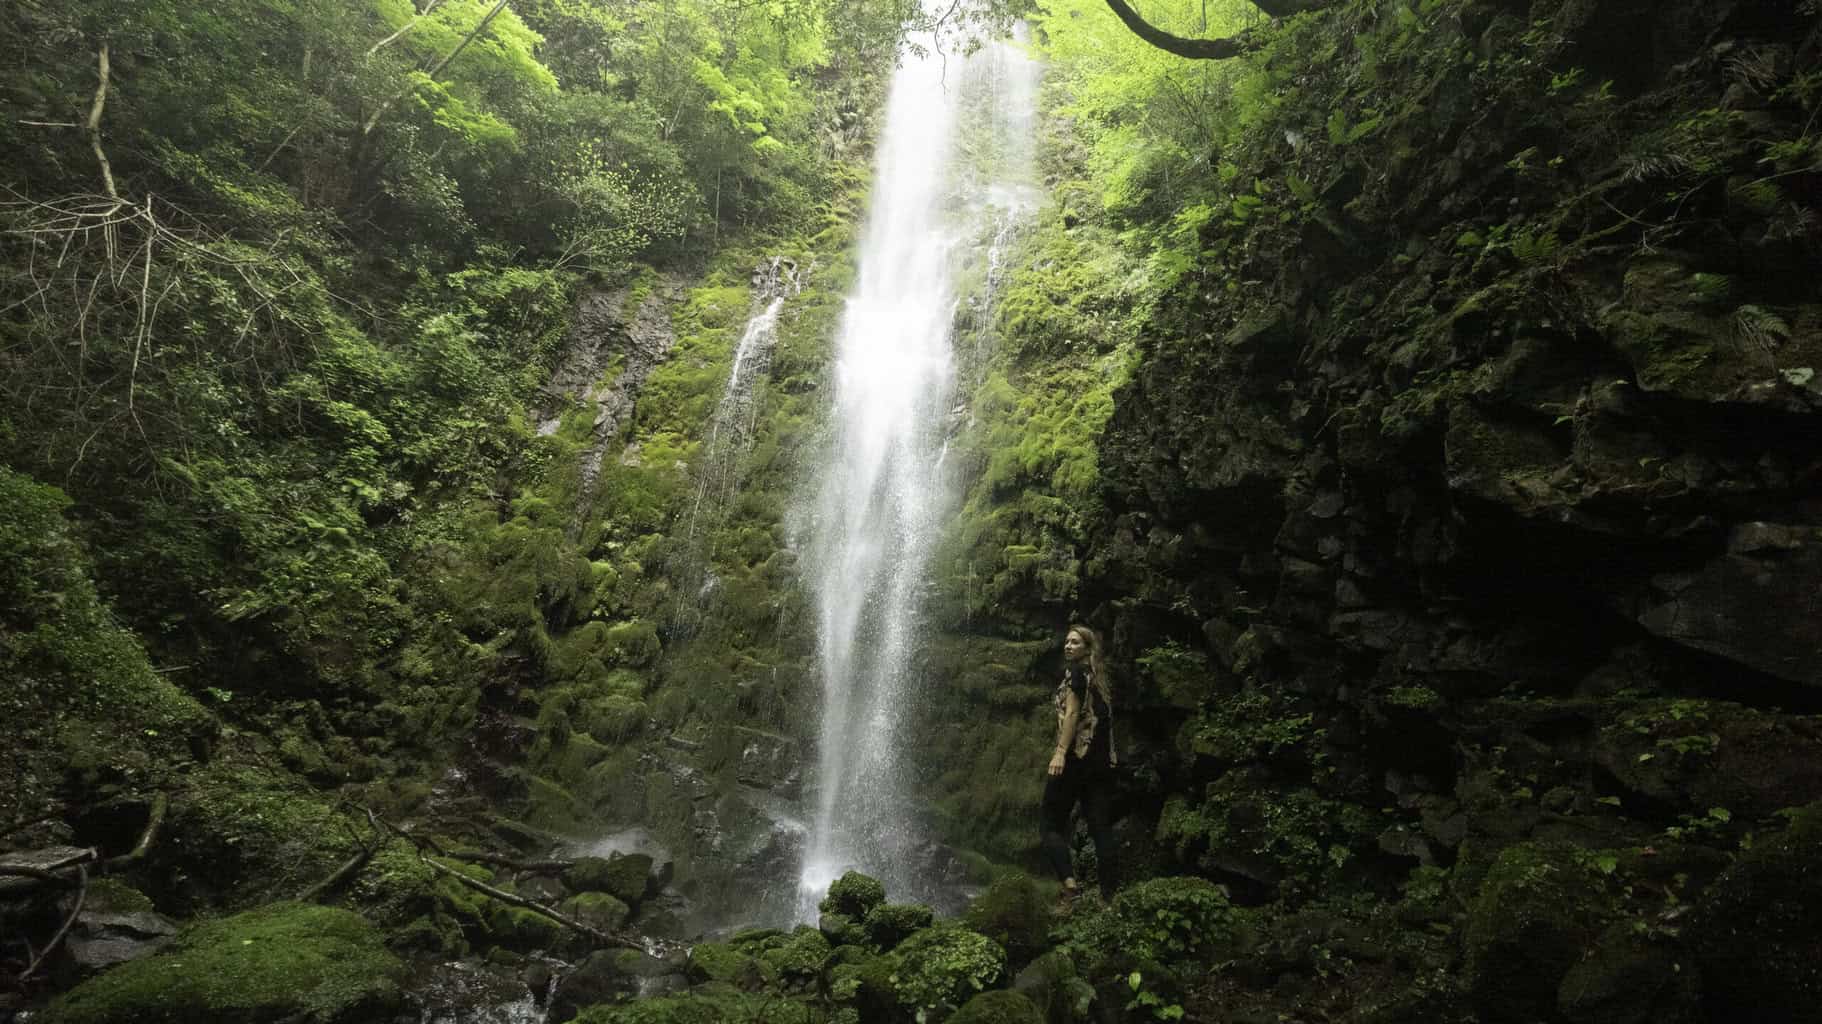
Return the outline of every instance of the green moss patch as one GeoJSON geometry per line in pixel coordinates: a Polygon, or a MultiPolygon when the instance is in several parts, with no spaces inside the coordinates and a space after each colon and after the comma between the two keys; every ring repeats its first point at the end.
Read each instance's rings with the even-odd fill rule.
{"type": "Polygon", "coordinates": [[[192,927],[181,933],[167,952],[123,965],[82,984],[53,1002],[39,1018],[48,1024],[236,1024],[284,1020],[308,1024],[347,1024],[386,1018],[404,1005],[399,985],[405,966],[384,948],[375,929],[362,917],[341,909],[283,902],[192,927]]]}

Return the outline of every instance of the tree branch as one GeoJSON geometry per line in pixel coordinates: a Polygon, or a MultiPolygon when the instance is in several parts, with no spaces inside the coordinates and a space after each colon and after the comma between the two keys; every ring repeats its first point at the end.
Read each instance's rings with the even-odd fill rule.
{"type": "Polygon", "coordinates": [[[1201,60],[1221,60],[1234,58],[1255,47],[1246,34],[1220,39],[1187,38],[1168,33],[1152,25],[1135,12],[1124,0],[1105,0],[1108,6],[1130,31],[1150,45],[1185,58],[1201,60]]]}
{"type": "Polygon", "coordinates": [[[376,43],[366,52],[365,56],[371,57],[385,47],[396,41],[412,30],[440,4],[441,0],[429,0],[428,4],[395,32],[376,43]]]}
{"type": "Polygon", "coordinates": [[[148,815],[148,821],[138,841],[129,853],[106,861],[103,867],[110,869],[143,859],[157,835],[164,821],[168,806],[167,796],[161,792],[155,795],[148,815]]]}
{"type": "Polygon", "coordinates": [[[423,862],[435,870],[450,877],[465,886],[499,901],[524,908],[546,917],[601,944],[644,951],[645,947],[635,939],[625,935],[603,932],[571,918],[547,906],[509,892],[490,886],[438,862],[428,856],[422,856],[423,862]]]}
{"type": "MultiPolygon", "coordinates": [[[[427,77],[433,80],[482,33],[507,6],[509,0],[499,0],[458,45],[427,73],[427,77]]],[[[363,126],[362,136],[370,135],[380,119],[389,108],[409,93],[411,88],[408,83],[406,87],[381,104],[363,126]]]]}
{"type": "MultiPolygon", "coordinates": [[[[1174,35],[1149,23],[1123,0],[1106,0],[1108,6],[1129,30],[1150,45],[1182,57],[1199,60],[1219,60],[1230,59],[1257,49],[1262,44],[1246,32],[1220,39],[1193,38],[1174,35]]],[[[1254,5],[1275,19],[1328,8],[1335,0],[1253,0],[1254,5]]]]}
{"type": "Polygon", "coordinates": [[[303,891],[296,899],[300,902],[312,902],[331,892],[358,874],[375,853],[376,847],[364,845],[357,853],[346,861],[332,874],[303,891]]]}
{"type": "Polygon", "coordinates": [[[1253,4],[1272,18],[1282,18],[1323,9],[1334,5],[1335,0],[1252,0],[1253,4]]]}
{"type": "Polygon", "coordinates": [[[86,132],[99,164],[105,189],[110,198],[119,201],[119,196],[109,161],[101,144],[100,125],[108,92],[110,77],[110,47],[104,41],[99,47],[97,55],[98,65],[98,82],[86,125],[86,132]]]}
{"type": "Polygon", "coordinates": [[[32,976],[63,939],[80,915],[85,903],[88,886],[88,875],[85,867],[78,865],[78,889],[72,909],[58,930],[46,945],[31,961],[24,971],[16,976],[15,983],[22,984],[32,976]]]}

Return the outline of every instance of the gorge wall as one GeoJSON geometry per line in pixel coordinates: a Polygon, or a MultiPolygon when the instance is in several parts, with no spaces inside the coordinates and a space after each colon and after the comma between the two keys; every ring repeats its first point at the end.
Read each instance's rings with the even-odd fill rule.
{"type": "Polygon", "coordinates": [[[1078,616],[1110,637],[1135,773],[1124,790],[1126,871],[1199,874],[1323,939],[1203,1004],[1212,1013],[1254,1005],[1402,1019],[1455,1005],[1491,1020],[1726,1019],[1749,1003],[1766,1019],[1812,1019],[1815,889],[1774,863],[1787,819],[1822,796],[1816,531],[1822,476],[1813,368],[1822,351],[1815,131],[1818,12],[1792,4],[1606,5],[1545,2],[1349,6],[1272,30],[1253,87],[1276,95],[1269,111],[1208,155],[1228,189],[1173,204],[1166,181],[1146,181],[1177,215],[1189,263],[1151,305],[1128,281],[1157,267],[1114,242],[1123,218],[1102,208],[1070,114],[1054,114],[1047,181],[1059,199],[1025,252],[1000,320],[1009,345],[975,400],[972,501],[955,540],[931,685],[980,724],[927,781],[940,820],[956,840],[1030,859],[1061,627],[1078,616]],[[1378,913],[1396,934],[1445,940],[1419,955],[1462,985],[1458,1004],[1416,984],[1384,1002],[1374,953],[1352,949],[1338,983],[1322,944],[1378,913]],[[1759,961],[1729,948],[1754,931],[1774,951],[1759,961]]]}

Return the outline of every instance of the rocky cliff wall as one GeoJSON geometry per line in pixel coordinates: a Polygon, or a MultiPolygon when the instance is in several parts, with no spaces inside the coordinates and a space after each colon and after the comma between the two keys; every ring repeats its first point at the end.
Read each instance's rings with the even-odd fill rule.
{"type": "MultiPolygon", "coordinates": [[[[1078,613],[1110,636],[1138,770],[1125,793],[1128,871],[1202,874],[1291,921],[1396,920],[1443,942],[1411,957],[1452,980],[1429,992],[1368,999],[1367,956],[1346,955],[1353,981],[1280,961],[1260,980],[1211,986],[1219,1009],[1365,999],[1396,1016],[1474,1012],[1487,1020],[1729,1019],[1748,998],[1773,1020],[1813,1019],[1814,971],[1791,966],[1813,951],[1814,893],[1765,930],[1768,960],[1747,975],[1718,950],[1740,906],[1716,875],[1739,882],[1796,808],[1822,799],[1821,468],[1816,367],[1822,356],[1822,169],[1816,157],[1818,12],[1794,3],[1539,3],[1352,4],[1275,29],[1262,57],[1279,105],[1209,161],[1231,165],[1232,202],[1199,226],[1196,266],[1141,319],[1091,284],[1052,304],[1065,330],[1010,332],[1014,367],[1113,358],[1128,343],[1134,352],[1090,455],[1098,502],[1070,502],[1052,475],[976,484],[975,535],[1051,499],[1051,518],[1026,516],[972,556],[1000,572],[999,606],[982,611],[959,597],[932,683],[1000,725],[974,733],[993,757],[931,780],[936,797],[974,810],[945,819],[957,835],[1029,858],[1045,724],[1039,706],[1065,620],[1078,613]]],[[[1098,220],[1059,209],[1038,247],[1097,246],[1098,220]]],[[[1079,382],[1054,388],[1039,404],[1068,404],[1093,391],[1079,382]]],[[[1052,149],[1059,196],[1070,203],[1069,154],[1052,149]]],[[[948,593],[967,595],[979,575],[956,571],[948,593]]],[[[1031,436],[1036,419],[999,413],[1031,436]]]]}

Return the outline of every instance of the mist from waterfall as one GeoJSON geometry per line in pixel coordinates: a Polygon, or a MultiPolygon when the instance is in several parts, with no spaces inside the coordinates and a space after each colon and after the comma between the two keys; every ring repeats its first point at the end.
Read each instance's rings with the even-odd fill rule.
{"type": "Polygon", "coordinates": [[[855,287],[849,298],[835,351],[832,435],[810,518],[806,563],[817,616],[818,665],[824,694],[812,824],[800,882],[800,913],[807,917],[830,881],[852,867],[882,879],[896,899],[930,899],[933,882],[917,863],[927,841],[907,792],[906,724],[917,716],[935,713],[916,685],[929,564],[956,501],[941,458],[955,421],[957,358],[953,348],[960,280],[986,278],[1009,221],[1031,205],[1031,140],[1038,67],[1016,45],[992,44],[967,58],[945,57],[925,40],[929,55],[906,54],[891,86],[855,287]]]}

